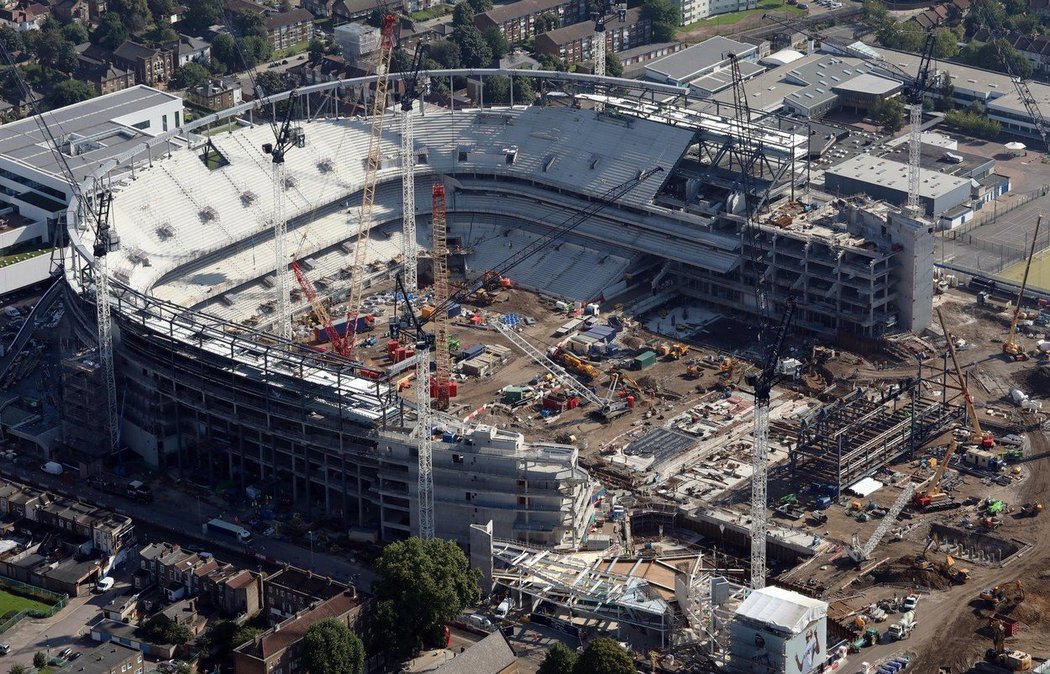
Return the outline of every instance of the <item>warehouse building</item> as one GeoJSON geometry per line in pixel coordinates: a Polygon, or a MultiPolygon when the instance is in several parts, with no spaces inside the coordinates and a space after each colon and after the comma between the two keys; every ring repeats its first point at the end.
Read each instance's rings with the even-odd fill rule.
{"type": "MultiPolygon", "coordinates": [[[[861,154],[825,170],[825,188],[829,193],[844,196],[864,194],[876,199],[899,205],[906,204],[909,187],[909,169],[907,164],[888,158],[861,154]]],[[[920,170],[919,199],[924,213],[929,216],[937,216],[968,201],[971,196],[971,179],[928,170],[920,170]]]]}

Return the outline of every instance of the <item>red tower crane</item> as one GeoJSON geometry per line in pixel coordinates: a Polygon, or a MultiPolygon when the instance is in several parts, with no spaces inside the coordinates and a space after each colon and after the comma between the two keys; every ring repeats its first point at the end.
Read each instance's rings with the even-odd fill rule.
{"type": "Polygon", "coordinates": [[[449,348],[448,301],[450,296],[448,278],[447,255],[448,257],[445,187],[440,184],[435,184],[432,189],[432,211],[433,245],[432,257],[434,281],[433,290],[433,301],[436,308],[433,317],[435,333],[435,374],[431,383],[431,395],[435,400],[435,408],[447,411],[451,398],[456,396],[456,383],[451,380],[451,360],[449,348]]]}

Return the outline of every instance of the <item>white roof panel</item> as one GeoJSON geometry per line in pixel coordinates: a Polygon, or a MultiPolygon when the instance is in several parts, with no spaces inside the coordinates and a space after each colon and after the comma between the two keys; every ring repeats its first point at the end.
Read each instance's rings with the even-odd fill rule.
{"type": "Polygon", "coordinates": [[[866,497],[885,486],[883,483],[870,477],[867,477],[848,487],[846,490],[860,497],[866,497]]]}
{"type": "Polygon", "coordinates": [[[766,587],[750,593],[737,610],[736,615],[761,623],[782,629],[794,634],[800,633],[807,625],[826,616],[828,603],[777,587],[766,587]]]}

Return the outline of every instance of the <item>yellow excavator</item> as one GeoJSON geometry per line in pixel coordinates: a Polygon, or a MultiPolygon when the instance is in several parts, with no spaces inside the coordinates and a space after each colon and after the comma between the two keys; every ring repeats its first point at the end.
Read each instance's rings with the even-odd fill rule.
{"type": "Polygon", "coordinates": [[[1020,672],[1031,671],[1033,667],[1032,656],[1028,653],[1017,650],[1006,650],[1005,640],[1006,632],[1004,623],[999,620],[993,620],[991,624],[993,635],[993,648],[986,653],[986,659],[1011,671],[1020,672]]]}
{"type": "Polygon", "coordinates": [[[1016,331],[1030,269],[1035,252],[1038,234],[1042,218],[1042,213],[1037,219],[1031,242],[1030,251],[1026,263],[1021,284],[1006,340],[1002,346],[1002,351],[1009,359],[1017,361],[1028,360],[1023,347],[1016,340],[1016,331]]]}
{"type": "Polygon", "coordinates": [[[981,591],[979,595],[980,599],[990,603],[993,611],[997,611],[1008,603],[1019,603],[1024,601],[1025,597],[1025,592],[1024,587],[1021,581],[1018,579],[1000,584],[992,588],[987,588],[981,591]]]}

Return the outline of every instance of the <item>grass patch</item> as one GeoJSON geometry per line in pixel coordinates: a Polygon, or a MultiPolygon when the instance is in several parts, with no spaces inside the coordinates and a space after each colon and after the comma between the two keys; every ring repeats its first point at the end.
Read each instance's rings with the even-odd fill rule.
{"type": "MultiPolygon", "coordinates": [[[[0,268],[28,260],[46,253],[51,249],[39,249],[36,250],[10,254],[11,255],[0,256],[0,268]]],[[[5,603],[0,602],[0,615],[6,613],[5,603]]]]}
{"type": "Polygon", "coordinates": [[[756,9],[724,14],[700,20],[679,28],[677,33],[685,33],[700,27],[732,25],[750,16],[759,15],[772,11],[785,10],[797,15],[806,15],[807,11],[788,4],[783,0],[760,0],[756,9]]]}
{"type": "Polygon", "coordinates": [[[308,50],[309,44],[308,40],[281,50],[274,51],[269,61],[277,61],[288,58],[308,50]]]}
{"type": "Polygon", "coordinates": [[[454,9],[453,5],[442,4],[408,14],[413,21],[425,21],[435,19],[452,13],[454,9]]]}
{"type": "Polygon", "coordinates": [[[32,610],[47,614],[51,609],[51,605],[35,599],[28,598],[13,594],[6,590],[0,588],[0,615],[12,615],[23,610],[32,610]]]}

